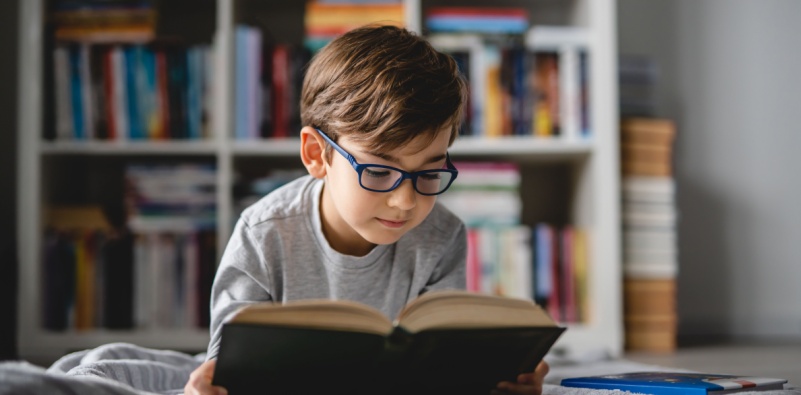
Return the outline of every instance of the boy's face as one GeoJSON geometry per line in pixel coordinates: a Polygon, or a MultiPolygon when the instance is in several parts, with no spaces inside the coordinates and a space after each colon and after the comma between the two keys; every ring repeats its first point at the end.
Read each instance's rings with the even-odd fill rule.
{"type": "MultiPolygon", "coordinates": [[[[363,189],[359,183],[358,174],[347,160],[337,152],[333,152],[331,161],[326,164],[325,186],[323,192],[321,207],[321,214],[324,232],[332,248],[344,254],[359,256],[365,255],[377,244],[391,244],[423,221],[431,211],[436,201],[436,196],[425,196],[416,192],[410,179],[404,180],[398,188],[388,192],[374,192],[363,189]]],[[[341,137],[337,143],[360,163],[380,164],[395,167],[409,172],[443,168],[451,130],[445,127],[429,145],[423,137],[414,138],[409,144],[390,152],[372,152],[363,145],[353,141],[346,136],[341,137]]]]}

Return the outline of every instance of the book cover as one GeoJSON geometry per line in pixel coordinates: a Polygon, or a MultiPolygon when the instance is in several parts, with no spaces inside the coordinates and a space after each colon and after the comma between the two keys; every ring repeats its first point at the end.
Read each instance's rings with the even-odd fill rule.
{"type": "Polygon", "coordinates": [[[787,381],[784,379],[700,373],[658,372],[633,372],[621,374],[582,377],[562,379],[561,386],[572,387],[618,390],[659,395],[725,394],[748,391],[780,390],[787,381]]]}
{"type": "Polygon", "coordinates": [[[533,371],[544,355],[564,330],[531,301],[457,291],[442,291],[425,294],[406,306],[394,323],[374,309],[355,302],[324,300],[291,302],[283,305],[266,303],[252,305],[241,310],[223,326],[219,353],[214,375],[214,384],[223,386],[232,394],[252,393],[256,389],[268,388],[271,392],[283,394],[308,393],[347,394],[361,393],[438,394],[452,393],[487,394],[501,381],[513,381],[519,373],[533,371]]]}

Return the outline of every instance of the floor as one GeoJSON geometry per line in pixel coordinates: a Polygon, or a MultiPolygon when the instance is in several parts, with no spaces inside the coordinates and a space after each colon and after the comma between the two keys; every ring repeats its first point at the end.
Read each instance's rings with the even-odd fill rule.
{"type": "Polygon", "coordinates": [[[706,345],[686,346],[680,347],[674,354],[653,354],[638,352],[632,352],[626,353],[625,358],[638,362],[668,367],[680,368],[710,373],[731,374],[783,378],[788,380],[791,385],[801,388],[801,342],[791,342],[787,343],[745,343],[718,345],[706,345]]]}

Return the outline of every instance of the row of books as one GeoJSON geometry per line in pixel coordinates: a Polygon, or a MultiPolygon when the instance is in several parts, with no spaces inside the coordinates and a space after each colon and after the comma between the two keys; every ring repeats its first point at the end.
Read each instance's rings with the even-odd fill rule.
{"type": "Polygon", "coordinates": [[[470,89],[469,106],[462,134],[490,137],[516,135],[578,139],[591,135],[591,123],[589,105],[589,41],[586,30],[574,27],[534,26],[524,35],[507,35],[503,36],[471,34],[432,34],[429,38],[434,46],[454,57],[469,82],[470,89]]]}
{"type": "Polygon", "coordinates": [[[138,232],[185,232],[200,229],[212,229],[216,228],[217,186],[217,168],[211,164],[188,163],[174,164],[142,164],[134,163],[126,166],[125,171],[126,189],[124,198],[128,209],[128,227],[138,232]]]}
{"type": "Polygon", "coordinates": [[[517,164],[510,162],[458,162],[454,165],[460,170],[459,176],[448,191],[438,197],[438,201],[463,220],[468,228],[467,287],[469,291],[531,299],[546,307],[553,318],[563,322],[581,322],[588,319],[587,288],[587,236],[585,230],[569,226],[558,227],[551,224],[539,223],[533,228],[521,225],[522,201],[520,194],[521,174],[517,164]]]}
{"type": "Polygon", "coordinates": [[[558,227],[550,224],[541,223],[532,228],[521,226],[486,226],[468,228],[467,289],[475,292],[530,299],[545,307],[553,319],[565,323],[586,322],[589,318],[588,285],[588,243],[586,230],[570,226],[558,227]]]}
{"type": "Polygon", "coordinates": [[[403,2],[399,1],[375,0],[364,0],[356,2],[310,0],[305,3],[304,26],[305,33],[304,46],[311,51],[316,52],[336,37],[352,29],[373,23],[388,24],[398,26],[405,26],[405,11],[403,2]]]}
{"type": "Polygon", "coordinates": [[[42,322],[45,329],[56,331],[72,330],[154,328],[203,328],[209,325],[209,302],[211,285],[216,265],[216,235],[214,231],[203,231],[179,233],[153,233],[133,234],[123,230],[111,231],[104,229],[65,229],[49,228],[45,236],[43,278],[43,309],[42,322]]]}
{"type": "Polygon", "coordinates": [[[135,140],[200,139],[209,137],[213,78],[211,50],[204,46],[99,45],[74,43],[57,45],[53,51],[55,124],[48,138],[63,140],[135,140]]]}
{"type": "Polygon", "coordinates": [[[235,126],[234,137],[239,140],[247,140],[263,138],[282,138],[299,135],[300,127],[300,92],[304,75],[303,71],[311,56],[310,52],[302,47],[279,43],[275,44],[267,43],[263,36],[264,32],[259,28],[240,24],[235,31],[236,51],[235,68],[236,72],[235,87],[235,126]]]}

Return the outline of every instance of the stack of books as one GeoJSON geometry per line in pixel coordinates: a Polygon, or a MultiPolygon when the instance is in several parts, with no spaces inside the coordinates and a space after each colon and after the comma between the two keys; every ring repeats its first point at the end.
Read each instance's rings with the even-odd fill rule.
{"type": "Polygon", "coordinates": [[[60,0],[54,2],[52,16],[54,36],[58,40],[73,40],[99,42],[146,42],[155,38],[157,13],[152,1],[142,0],[114,0],[110,1],[88,0],[60,0]]]}
{"type": "Polygon", "coordinates": [[[624,117],[645,116],[654,116],[657,111],[657,96],[656,85],[659,79],[660,71],[656,62],[648,56],[628,54],[624,54],[619,57],[618,64],[619,88],[619,101],[620,115],[624,117]]]}
{"type": "Polygon", "coordinates": [[[426,14],[426,27],[430,32],[468,33],[513,34],[523,34],[529,27],[528,13],[526,9],[513,7],[504,8],[496,7],[436,7],[428,10],[426,14]]]}
{"type": "Polygon", "coordinates": [[[336,37],[355,28],[370,24],[376,24],[404,26],[406,22],[403,1],[372,0],[355,2],[351,0],[311,0],[306,3],[306,8],[304,20],[305,30],[305,46],[314,53],[336,37]]]}
{"type": "Polygon", "coordinates": [[[624,118],[621,122],[622,178],[624,262],[624,314],[626,330],[626,345],[628,349],[658,352],[669,352],[675,349],[677,320],[676,307],[676,278],[678,270],[678,258],[676,230],[677,214],[675,206],[675,182],[672,175],[672,146],[675,136],[675,127],[672,121],[666,119],[646,118],[624,118]]]}
{"type": "Polygon", "coordinates": [[[126,166],[125,176],[128,187],[125,198],[131,207],[128,219],[128,226],[135,232],[145,233],[150,232],[190,232],[200,229],[214,229],[216,225],[216,195],[217,173],[214,165],[194,164],[187,163],[178,165],[140,164],[130,164],[126,166]]]}

